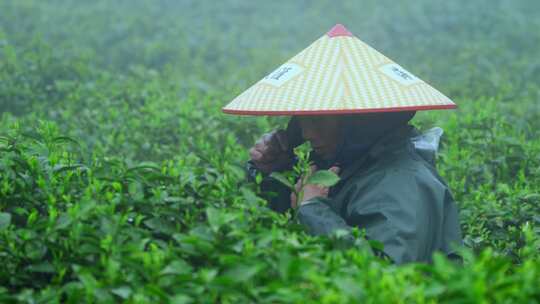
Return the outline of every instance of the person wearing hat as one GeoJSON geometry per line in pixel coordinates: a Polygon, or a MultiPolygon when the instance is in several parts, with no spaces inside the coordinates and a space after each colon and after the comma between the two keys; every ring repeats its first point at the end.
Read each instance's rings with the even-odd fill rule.
{"type": "Polygon", "coordinates": [[[336,25],[332,30],[225,106],[223,111],[230,114],[253,115],[292,115],[286,130],[277,130],[264,135],[250,150],[248,170],[251,177],[260,172],[264,177],[261,190],[278,194],[268,198],[270,207],[278,213],[296,207],[299,221],[313,235],[328,235],[340,230],[350,231],[354,226],[365,230],[367,238],[380,242],[383,246],[380,253],[398,264],[410,262],[431,262],[433,252],[441,252],[451,258],[458,258],[456,248],[462,243],[457,208],[450,190],[435,168],[435,149],[428,149],[419,139],[423,135],[408,123],[418,110],[455,108],[455,104],[445,96],[354,36],[343,25],[336,25]],[[311,144],[312,173],[318,170],[330,170],[339,175],[340,181],[330,188],[317,185],[304,185],[301,201],[286,187],[270,177],[271,173],[292,169],[295,161],[293,148],[306,141],[311,144]]]}

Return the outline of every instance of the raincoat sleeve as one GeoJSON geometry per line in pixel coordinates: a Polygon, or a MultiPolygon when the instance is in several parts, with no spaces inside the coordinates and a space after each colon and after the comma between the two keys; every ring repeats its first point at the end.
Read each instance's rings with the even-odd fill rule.
{"type": "Polygon", "coordinates": [[[321,197],[316,197],[304,203],[299,207],[297,215],[299,220],[307,229],[310,234],[317,235],[328,235],[338,230],[342,230],[349,231],[351,228],[342,217],[337,214],[330,206],[332,205],[332,199],[321,197]]]}
{"type": "MultiPolygon", "coordinates": [[[[315,197],[299,207],[297,215],[299,220],[307,229],[310,234],[315,235],[334,235],[338,237],[342,244],[346,247],[356,247],[372,254],[374,253],[368,243],[364,240],[355,238],[350,232],[352,227],[347,224],[344,219],[340,216],[330,207],[332,204],[332,200],[324,197],[315,197]],[[342,234],[338,234],[341,230],[342,234]]],[[[384,253],[380,252],[374,252],[380,256],[384,256],[384,253]]]]}
{"type": "Polygon", "coordinates": [[[435,235],[433,225],[438,220],[430,215],[431,211],[430,201],[438,201],[435,197],[430,198],[425,191],[429,191],[429,186],[419,184],[412,174],[407,175],[397,171],[391,171],[386,173],[380,181],[367,187],[356,188],[346,209],[346,216],[350,225],[365,228],[367,237],[383,243],[383,251],[397,264],[414,261],[426,261],[430,259],[431,253],[427,244],[430,240],[430,234],[435,235]]]}
{"type": "MultiPolygon", "coordinates": [[[[271,209],[282,214],[292,207],[290,207],[290,196],[291,192],[288,188],[274,179],[268,176],[263,175],[263,179],[260,186],[261,187],[262,197],[267,200],[271,209]]],[[[246,166],[248,178],[249,181],[254,181],[259,171],[251,161],[248,161],[246,166]]]]}
{"type": "Polygon", "coordinates": [[[446,193],[425,182],[422,177],[411,173],[397,170],[384,173],[375,183],[364,184],[360,183],[356,184],[349,190],[347,202],[343,204],[332,199],[318,197],[311,200],[299,208],[298,217],[301,223],[305,225],[312,234],[328,234],[337,229],[350,230],[352,226],[366,230],[366,237],[382,243],[384,254],[390,257],[392,261],[398,264],[413,261],[430,261],[432,249],[445,240],[441,240],[440,233],[443,229],[439,226],[444,222],[444,215],[436,202],[444,201],[446,193]]]}

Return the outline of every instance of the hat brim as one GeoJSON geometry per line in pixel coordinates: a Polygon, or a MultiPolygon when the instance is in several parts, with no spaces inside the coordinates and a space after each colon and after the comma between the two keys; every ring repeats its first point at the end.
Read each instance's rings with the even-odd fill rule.
{"type": "Polygon", "coordinates": [[[453,104],[447,105],[431,105],[421,106],[399,107],[382,108],[364,109],[354,109],[332,110],[308,110],[286,111],[274,111],[242,110],[222,109],[223,112],[227,114],[240,115],[263,116],[297,116],[330,115],[360,114],[367,113],[397,112],[408,111],[438,110],[456,109],[457,105],[453,104]]]}

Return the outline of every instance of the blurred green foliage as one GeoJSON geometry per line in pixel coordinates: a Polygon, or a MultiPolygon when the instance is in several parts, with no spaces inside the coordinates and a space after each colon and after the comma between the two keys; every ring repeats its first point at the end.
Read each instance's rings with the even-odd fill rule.
{"type": "Polygon", "coordinates": [[[540,4],[536,1],[338,1],[148,1],[9,0],[0,2],[0,267],[0,302],[114,302],[147,303],[315,302],[330,303],[355,302],[483,302],[540,302],[540,267],[540,71],[540,4]],[[288,216],[270,212],[257,194],[257,185],[246,184],[243,168],[248,148],[261,133],[283,125],[285,118],[237,117],[221,114],[219,107],[340,22],[356,35],[454,99],[460,109],[418,114],[415,122],[421,129],[437,125],[445,130],[438,166],[459,203],[465,240],[464,266],[456,265],[437,255],[432,265],[414,264],[397,267],[353,249],[342,250],[336,237],[310,237],[288,216]]]}

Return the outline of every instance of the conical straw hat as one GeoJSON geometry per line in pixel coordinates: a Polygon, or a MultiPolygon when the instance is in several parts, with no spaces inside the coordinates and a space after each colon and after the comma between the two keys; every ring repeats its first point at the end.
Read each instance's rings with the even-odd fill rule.
{"type": "Polygon", "coordinates": [[[394,62],[352,35],[343,25],[337,24],[330,31],[234,99],[222,109],[224,113],[244,115],[314,115],[428,110],[435,109],[453,109],[457,106],[447,97],[394,62]]]}

